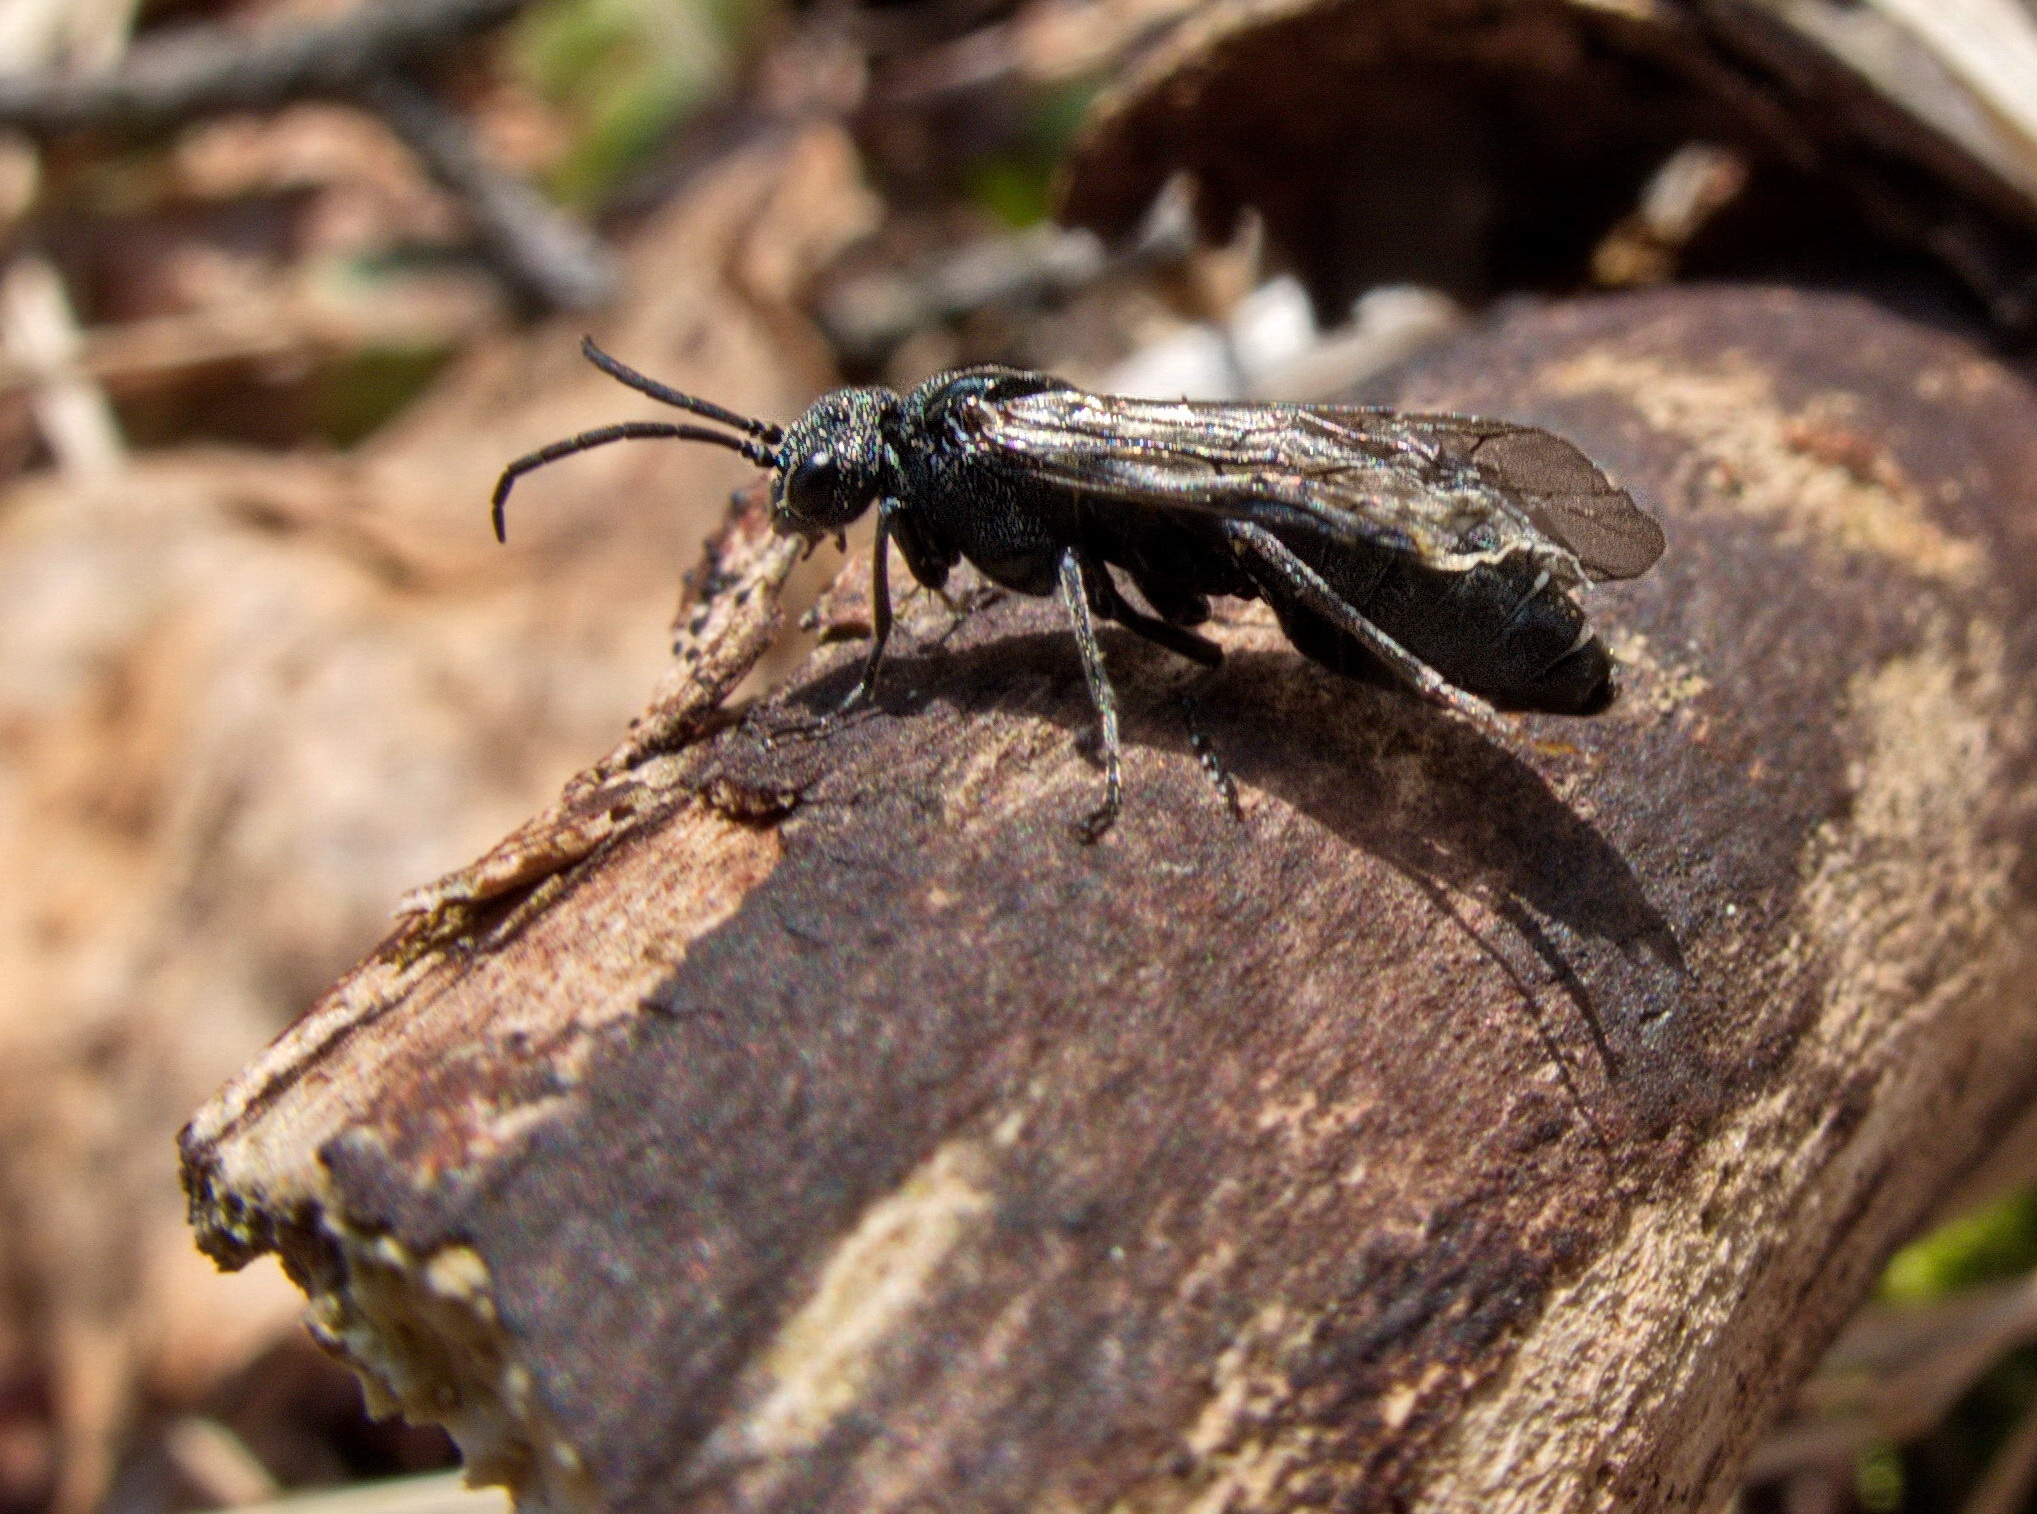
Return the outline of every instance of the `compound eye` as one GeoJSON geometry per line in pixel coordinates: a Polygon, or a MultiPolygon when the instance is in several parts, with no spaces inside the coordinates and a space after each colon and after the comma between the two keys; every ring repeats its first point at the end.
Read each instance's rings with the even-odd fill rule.
{"type": "Polygon", "coordinates": [[[789,511],[795,518],[816,523],[828,521],[842,512],[844,505],[840,497],[844,490],[845,474],[837,458],[830,451],[822,450],[807,455],[794,468],[785,483],[785,499],[789,511]]]}

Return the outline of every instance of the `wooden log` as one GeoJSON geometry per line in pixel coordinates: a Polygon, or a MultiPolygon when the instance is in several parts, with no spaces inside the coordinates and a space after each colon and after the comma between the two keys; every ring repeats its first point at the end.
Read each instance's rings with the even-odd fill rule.
{"type": "MultiPolygon", "coordinates": [[[[1070,833],[1099,790],[1078,661],[1052,604],[980,592],[960,607],[913,595],[877,712],[817,734],[810,715],[845,687],[861,644],[826,646],[787,691],[742,714],[707,715],[767,633],[787,553],[750,521],[729,538],[653,719],[503,851],[419,902],[427,907],[193,1120],[183,1150],[200,1242],[227,1266],[278,1249],[327,1341],[362,1372],[381,1406],[450,1425],[478,1478],[511,1482],[523,1508],[637,1510],[1707,1510],[1732,1488],[1750,1440],[1868,1289],[1884,1256],[2029,1099],[2037,1066],[2030,943],[2037,398],[1971,339],[1844,294],[1690,288],[1516,311],[1405,377],[1403,401],[1533,419],[1570,435],[1662,516],[1671,548],[1650,576],[1594,594],[1595,615],[1624,664],[1621,702],[1595,721],[1513,716],[1499,745],[1400,693],[1318,671],[1249,608],[1216,628],[1232,655],[1214,676],[1108,634],[1131,739],[1125,819],[1094,848],[1070,833]],[[1186,734],[1182,696],[1243,794],[1233,819],[1186,734]]],[[[840,632],[860,621],[851,583],[824,616],[840,632]]]]}

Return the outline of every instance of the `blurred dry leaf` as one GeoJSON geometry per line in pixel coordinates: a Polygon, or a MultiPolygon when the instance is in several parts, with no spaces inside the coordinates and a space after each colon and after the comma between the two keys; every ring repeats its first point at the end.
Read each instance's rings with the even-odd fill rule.
{"type": "MultiPolygon", "coordinates": [[[[113,487],[32,478],[0,497],[0,868],[29,884],[0,894],[0,1260],[0,1388],[9,1355],[50,1379],[74,1509],[93,1497],[140,1382],[166,1402],[188,1402],[273,1335],[284,1315],[275,1279],[201,1286],[192,1277],[170,1139],[185,1115],[381,932],[401,889],[478,852],[617,736],[663,665],[678,577],[742,469],[707,448],[617,448],[551,471],[520,494],[510,552],[489,539],[484,502],[503,460],[582,425],[642,412],[648,404],[579,363],[572,332],[554,327],[482,342],[408,418],[355,458],[279,458],[195,448],[141,456],[113,487]]],[[[784,415],[829,378],[818,340],[786,346],[801,320],[789,297],[869,216],[854,157],[834,127],[814,126],[728,157],[636,237],[626,300],[600,331],[605,344],[676,383],[759,413],[784,415]],[[783,253],[766,266],[754,254],[763,234],[783,253]]]]}
{"type": "Polygon", "coordinates": [[[171,157],[179,188],[190,195],[217,200],[293,190],[314,190],[318,197],[303,233],[302,251],[315,255],[383,251],[400,240],[432,241],[449,239],[457,227],[457,213],[384,124],[361,111],[320,103],[302,103],[268,117],[232,116],[195,124],[177,140],[171,157]]]}

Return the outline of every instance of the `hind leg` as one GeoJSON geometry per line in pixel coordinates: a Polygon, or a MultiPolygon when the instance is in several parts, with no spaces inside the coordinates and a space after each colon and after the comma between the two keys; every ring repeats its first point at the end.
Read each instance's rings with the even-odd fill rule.
{"type": "Polygon", "coordinates": [[[1236,781],[1200,723],[1198,706],[1191,695],[1183,694],[1179,702],[1191,749],[1205,775],[1211,782],[1234,820],[1242,823],[1245,817],[1236,781]]]}
{"type": "Polygon", "coordinates": [[[1453,712],[1497,740],[1507,733],[1486,701],[1454,686],[1344,600],[1297,554],[1269,530],[1247,521],[1225,521],[1224,530],[1240,553],[1249,557],[1267,576],[1260,581],[1283,592],[1354,638],[1422,697],[1453,712]]]}

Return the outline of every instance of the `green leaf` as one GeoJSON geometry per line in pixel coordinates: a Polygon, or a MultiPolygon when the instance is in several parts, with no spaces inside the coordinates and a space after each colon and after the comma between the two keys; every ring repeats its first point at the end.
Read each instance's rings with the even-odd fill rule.
{"type": "Polygon", "coordinates": [[[1879,1295],[1886,1301],[1900,1303],[1926,1302],[1975,1284],[2015,1278],[2037,1267],[2037,1190],[2017,1193],[1939,1228],[1898,1252],[1883,1275],[1879,1295]]]}

